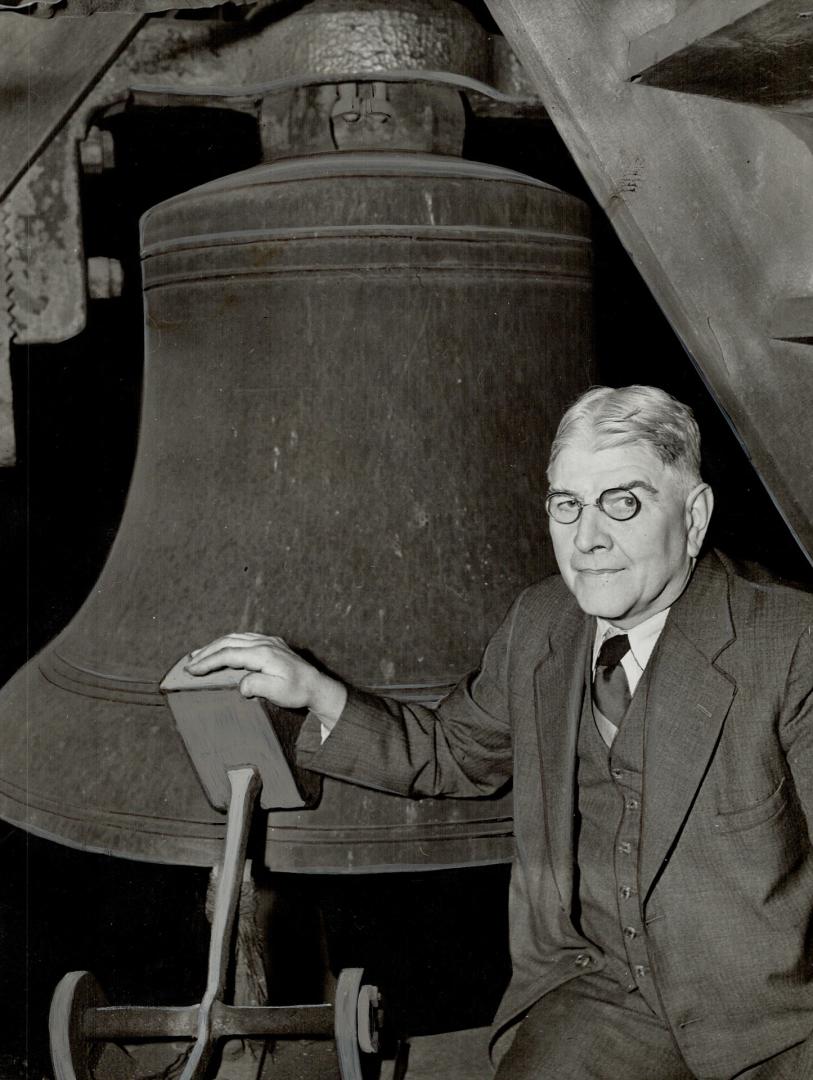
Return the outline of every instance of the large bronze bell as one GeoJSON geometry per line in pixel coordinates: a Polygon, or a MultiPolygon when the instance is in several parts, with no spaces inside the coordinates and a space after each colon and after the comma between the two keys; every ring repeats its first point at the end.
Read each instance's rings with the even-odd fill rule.
{"type": "MultiPolygon", "coordinates": [[[[208,805],[157,686],[179,655],[227,630],[261,630],[283,635],[349,681],[428,701],[476,665],[484,644],[519,588],[553,569],[544,516],[545,466],[551,433],[565,404],[591,381],[590,245],[587,209],[578,200],[525,175],[448,156],[418,153],[345,151],[283,160],[215,181],[157,206],[143,219],[146,367],[139,449],[125,514],[106,566],[89,599],[63,633],[10,682],[0,698],[0,815],[30,831],[83,849],[165,863],[211,865],[223,844],[223,816],[208,805]]],[[[266,858],[275,869],[340,871],[459,865],[508,859],[512,848],[510,796],[474,802],[415,802],[326,780],[318,808],[268,815],[266,858]]]]}

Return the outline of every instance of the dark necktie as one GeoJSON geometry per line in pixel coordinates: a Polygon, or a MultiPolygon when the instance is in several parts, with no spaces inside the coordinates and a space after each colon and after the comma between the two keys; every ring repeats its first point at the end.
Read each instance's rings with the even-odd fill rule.
{"type": "Polygon", "coordinates": [[[598,656],[593,683],[593,702],[602,717],[596,716],[596,724],[605,743],[610,746],[621,722],[629,706],[631,698],[628,681],[620,659],[629,651],[629,640],[627,635],[614,635],[603,642],[598,656]],[[609,725],[601,723],[601,717],[609,721],[609,725]]]}

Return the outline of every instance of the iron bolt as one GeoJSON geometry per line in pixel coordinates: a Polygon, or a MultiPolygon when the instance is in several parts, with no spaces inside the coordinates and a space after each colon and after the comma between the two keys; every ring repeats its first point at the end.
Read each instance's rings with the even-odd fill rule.
{"type": "Polygon", "coordinates": [[[85,139],[80,142],[79,147],[80,161],[85,175],[98,175],[115,167],[114,143],[112,133],[94,126],[90,128],[85,139]]]}
{"type": "Polygon", "coordinates": [[[106,299],[120,297],[123,289],[123,270],[121,264],[118,260],[102,256],[89,257],[87,264],[87,277],[88,293],[91,299],[106,299]]]}

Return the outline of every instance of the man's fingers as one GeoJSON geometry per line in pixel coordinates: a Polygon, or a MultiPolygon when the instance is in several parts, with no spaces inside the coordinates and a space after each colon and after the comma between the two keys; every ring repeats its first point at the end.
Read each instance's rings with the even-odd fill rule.
{"type": "Polygon", "coordinates": [[[190,655],[195,663],[224,648],[249,648],[261,643],[268,643],[280,647],[287,648],[282,638],[265,636],[261,634],[245,632],[229,634],[216,639],[205,646],[192,650],[190,655]]]}
{"type": "Polygon", "coordinates": [[[222,636],[203,646],[193,650],[190,655],[196,659],[201,659],[217,650],[225,647],[252,644],[244,635],[232,633],[222,636]]]}
{"type": "Polygon", "coordinates": [[[202,675],[225,667],[240,668],[270,674],[274,663],[275,646],[265,644],[249,646],[237,644],[217,648],[205,654],[203,650],[185,668],[193,674],[202,675]]]}

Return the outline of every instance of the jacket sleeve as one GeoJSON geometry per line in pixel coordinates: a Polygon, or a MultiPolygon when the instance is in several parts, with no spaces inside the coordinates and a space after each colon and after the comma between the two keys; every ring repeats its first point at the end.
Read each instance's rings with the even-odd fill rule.
{"type": "Polygon", "coordinates": [[[305,721],[297,743],[297,760],[302,767],[392,793],[417,797],[434,796],[472,797],[493,793],[505,785],[511,777],[512,754],[509,715],[509,668],[512,640],[521,600],[520,596],[486,648],[480,670],[466,677],[436,708],[404,703],[349,688],[347,705],[330,735],[322,742],[319,719],[311,714],[305,721]]]}
{"type": "MultiPolygon", "coordinates": [[[[813,838],[813,623],[804,631],[797,643],[785,688],[783,709],[786,719],[782,729],[782,736],[797,795],[806,819],[808,836],[813,838]]],[[[800,1047],[799,1056],[794,1062],[794,1075],[800,1080],[813,1080],[813,1032],[800,1047]]]]}
{"type": "Polygon", "coordinates": [[[781,729],[781,735],[797,794],[806,818],[809,834],[813,840],[813,624],[807,626],[797,641],[784,690],[782,705],[783,721],[781,729]]]}

